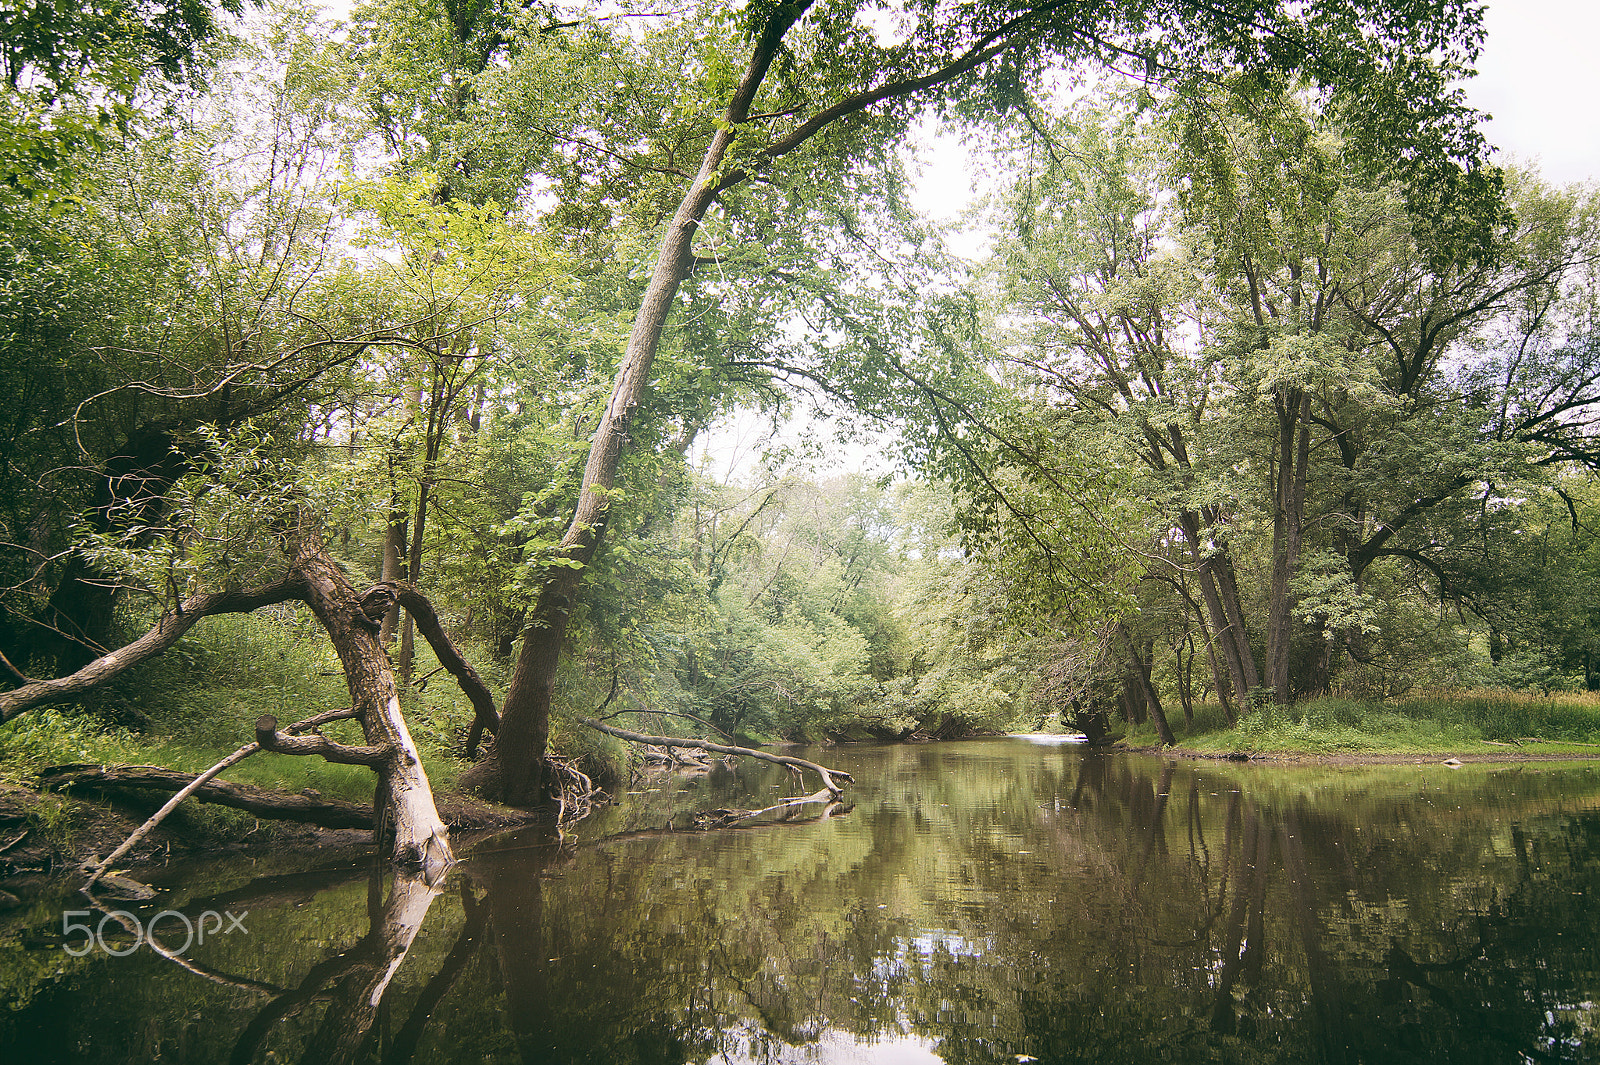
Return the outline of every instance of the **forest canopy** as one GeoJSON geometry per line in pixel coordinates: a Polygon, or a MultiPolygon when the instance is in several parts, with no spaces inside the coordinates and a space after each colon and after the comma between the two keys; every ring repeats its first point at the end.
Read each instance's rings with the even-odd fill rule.
{"type": "Polygon", "coordinates": [[[1460,88],[1481,47],[1481,10],[1461,0],[1294,4],[1263,0],[705,4],[673,9],[367,0],[338,20],[294,5],[37,7],[8,39],[0,130],[1,643],[6,721],[53,702],[138,730],[171,727],[136,698],[95,696],[142,632],[163,649],[205,639],[193,611],[245,610],[269,587],[323,619],[372,747],[388,701],[360,696],[351,662],[394,673],[396,706],[415,719],[431,672],[462,648],[487,686],[417,731],[458,756],[499,735],[462,784],[521,805],[549,793],[551,741],[577,750],[580,717],[739,742],[957,735],[1150,719],[1170,744],[1169,710],[1215,703],[1229,719],[1330,691],[1384,697],[1427,686],[1600,687],[1593,605],[1597,387],[1594,193],[1496,167],[1460,88]],[[893,475],[817,476],[791,432],[733,471],[705,460],[707,434],[740,411],[779,425],[817,415],[886,443],[893,475]],[[995,238],[980,261],[953,254],[945,231],[911,206],[916,145],[930,134],[964,138],[993,178],[979,212],[995,238]]]}

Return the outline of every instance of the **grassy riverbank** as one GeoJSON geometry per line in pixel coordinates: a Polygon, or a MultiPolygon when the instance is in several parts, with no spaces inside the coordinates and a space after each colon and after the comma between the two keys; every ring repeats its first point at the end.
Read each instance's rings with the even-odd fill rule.
{"type": "MultiPolygon", "coordinates": [[[[1600,756],[1600,693],[1585,693],[1542,696],[1502,691],[1436,692],[1379,702],[1334,696],[1306,700],[1291,707],[1261,707],[1241,717],[1236,726],[1229,727],[1219,705],[1197,706],[1193,726],[1186,725],[1177,707],[1168,707],[1169,722],[1180,747],[1202,752],[1300,753],[1326,755],[1432,753],[1446,754],[1529,753],[1569,753],[1575,756],[1600,756]]],[[[1134,746],[1154,746],[1159,742],[1153,726],[1148,723],[1129,730],[1125,743],[1134,746]]]]}
{"type": "MultiPolygon", "coordinates": [[[[88,794],[71,801],[50,795],[27,798],[40,769],[63,764],[150,765],[199,773],[254,738],[255,719],[269,713],[283,725],[348,704],[348,692],[335,655],[304,612],[287,610],[207,619],[173,651],[136,668],[128,677],[78,703],[35,709],[0,727],[0,785],[11,798],[0,811],[1,844],[28,829],[23,846],[4,855],[6,865],[36,841],[47,841],[57,852],[71,854],[95,833],[107,800],[88,794]]],[[[405,695],[408,722],[435,791],[448,792],[467,764],[454,756],[457,731],[471,721],[471,707],[443,674],[405,695]]],[[[321,759],[262,753],[244,760],[225,774],[229,781],[293,793],[310,789],[325,798],[370,803],[376,778],[367,767],[332,764],[321,759]]],[[[172,819],[178,833],[201,847],[300,830],[264,822],[245,812],[192,802],[172,819]]],[[[349,743],[364,743],[356,722],[337,722],[324,729],[330,737],[349,743]]],[[[162,797],[113,804],[135,824],[162,797]]],[[[417,676],[425,676],[438,663],[419,645],[417,676]]]]}

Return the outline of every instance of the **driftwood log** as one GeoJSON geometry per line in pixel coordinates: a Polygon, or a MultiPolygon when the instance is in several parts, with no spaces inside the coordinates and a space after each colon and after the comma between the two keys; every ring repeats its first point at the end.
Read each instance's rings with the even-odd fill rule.
{"type": "Polygon", "coordinates": [[[749,748],[716,743],[704,740],[641,734],[616,727],[588,717],[578,717],[579,721],[586,726],[621,739],[631,742],[671,748],[683,748],[752,758],[788,767],[794,770],[810,770],[818,774],[824,786],[823,792],[837,799],[843,794],[843,784],[853,783],[853,777],[847,772],[830,769],[810,761],[749,748]]]}

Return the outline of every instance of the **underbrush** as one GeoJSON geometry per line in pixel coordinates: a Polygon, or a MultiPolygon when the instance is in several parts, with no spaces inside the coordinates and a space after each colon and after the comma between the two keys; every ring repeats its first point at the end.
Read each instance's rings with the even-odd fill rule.
{"type": "MultiPolygon", "coordinates": [[[[1230,728],[1219,705],[1197,706],[1193,728],[1169,712],[1169,720],[1179,745],[1201,750],[1288,751],[1322,753],[1432,752],[1469,746],[1600,745],[1600,697],[1590,693],[1555,694],[1548,697],[1504,691],[1432,692],[1385,701],[1329,696],[1305,700],[1288,707],[1262,705],[1245,714],[1230,728]]],[[[1140,746],[1158,743],[1153,726],[1147,722],[1128,731],[1127,742],[1140,746]]]]}
{"type": "MultiPolygon", "coordinates": [[[[323,631],[304,609],[273,608],[250,615],[227,615],[205,619],[179,645],[77,703],[35,709],[0,727],[0,779],[26,785],[44,767],[75,762],[156,766],[199,773],[254,738],[256,720],[265,713],[277,717],[280,727],[327,710],[348,706],[349,697],[340,665],[323,631]]],[[[419,640],[414,685],[402,694],[406,719],[435,792],[449,791],[468,763],[455,755],[473,711],[449,675],[435,672],[438,662],[419,640]]],[[[367,767],[332,764],[319,758],[259,753],[227,770],[226,780],[292,792],[313,789],[324,797],[365,803],[372,799],[375,775],[367,767]]],[[[247,814],[197,805],[194,827],[204,829],[211,823],[225,835],[255,823],[247,814]]],[[[352,744],[364,743],[358,723],[342,720],[322,729],[330,738],[352,744]]]]}

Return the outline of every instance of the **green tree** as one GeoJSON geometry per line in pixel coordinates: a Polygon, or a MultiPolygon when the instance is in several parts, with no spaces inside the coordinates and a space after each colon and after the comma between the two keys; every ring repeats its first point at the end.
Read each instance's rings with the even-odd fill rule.
{"type": "Polygon", "coordinates": [[[1301,96],[1262,97],[1248,83],[1242,93],[1172,100],[1172,125],[1148,108],[1084,107],[1058,128],[1035,122],[1039,161],[1012,201],[1017,237],[1009,246],[1005,311],[1020,320],[1008,355],[1026,387],[1044,392],[1054,423],[1113,426],[1145,472],[1134,482],[1171,529],[1141,551],[1151,577],[1167,581],[1209,631],[1215,690],[1248,693],[1259,683],[1278,700],[1325,688],[1339,665],[1370,663],[1410,624],[1394,611],[1396,597],[1425,613],[1427,597],[1469,595],[1460,574],[1483,501],[1534,489],[1543,468],[1590,461],[1586,423],[1595,400],[1583,332],[1595,246],[1591,208],[1580,198],[1513,175],[1505,215],[1491,241],[1445,262],[1429,222],[1412,214],[1402,188],[1369,167],[1338,114],[1317,115],[1301,96]],[[1183,590],[1187,569],[1201,584],[1198,599],[1183,590]],[[1265,632],[1245,624],[1252,615],[1266,618],[1265,632]],[[1181,544],[1187,560],[1160,549],[1181,544]]]}
{"type": "Polygon", "coordinates": [[[513,801],[536,800],[548,735],[551,688],[581,577],[605,533],[608,500],[628,439],[630,419],[652,380],[652,365],[680,288],[699,260],[695,239],[714,203],[735,214],[750,190],[779,189],[823,166],[840,174],[896,138],[923,104],[939,104],[974,116],[1017,103],[1022,85],[1057,64],[1138,57],[1152,76],[1244,68],[1270,72],[1301,71],[1374,108],[1373,136],[1415,162],[1414,184],[1455,208],[1462,207],[1459,158],[1472,158],[1483,146],[1457,107],[1438,108],[1448,78],[1476,55],[1478,14],[1464,3],[1404,3],[1387,6],[1379,18],[1364,17],[1352,4],[1319,5],[1313,9],[1254,2],[1200,10],[1183,3],[1103,5],[1090,10],[1051,4],[1008,6],[978,2],[955,9],[909,10],[887,30],[874,26],[850,3],[757,5],[746,9],[733,27],[694,13],[709,29],[704,101],[720,115],[682,155],[686,186],[667,224],[608,406],[593,435],[580,497],[563,541],[562,564],[551,568],[535,605],[506,701],[496,765],[484,775],[487,789],[513,801]]]}

